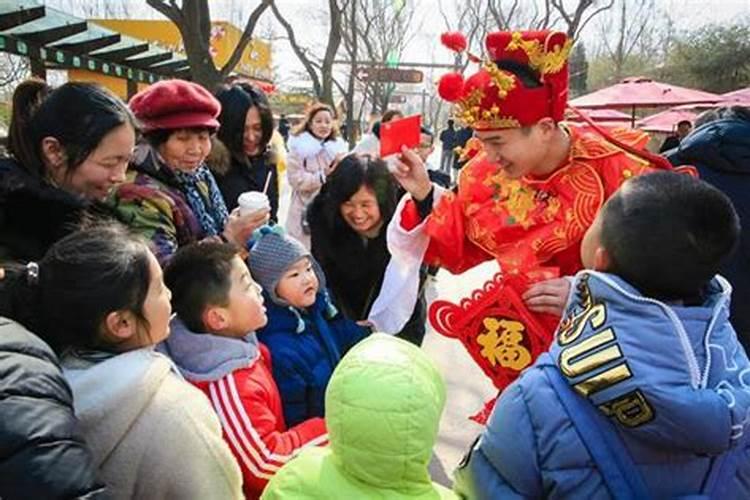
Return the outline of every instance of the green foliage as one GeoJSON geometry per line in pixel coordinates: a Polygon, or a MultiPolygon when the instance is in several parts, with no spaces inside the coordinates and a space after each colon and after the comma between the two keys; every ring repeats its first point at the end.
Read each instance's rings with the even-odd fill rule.
{"type": "Polygon", "coordinates": [[[723,93],[750,85],[750,22],[746,21],[729,26],[711,25],[690,33],[678,40],[668,56],[663,72],[670,81],[687,86],[700,88],[712,92],[723,93]]]}
{"type": "Polygon", "coordinates": [[[574,47],[569,60],[570,82],[570,92],[572,98],[584,94],[588,91],[588,84],[587,86],[589,67],[584,44],[579,41],[574,47]]]}
{"type": "MultiPolygon", "coordinates": [[[[630,55],[625,59],[621,73],[624,76],[644,76],[668,83],[718,93],[722,93],[750,86],[750,19],[745,19],[731,25],[710,25],[694,30],[675,35],[668,47],[643,45],[640,51],[630,55]]],[[[619,78],[614,74],[612,60],[604,54],[590,60],[588,71],[588,86],[591,91],[616,83],[619,78]]]]}

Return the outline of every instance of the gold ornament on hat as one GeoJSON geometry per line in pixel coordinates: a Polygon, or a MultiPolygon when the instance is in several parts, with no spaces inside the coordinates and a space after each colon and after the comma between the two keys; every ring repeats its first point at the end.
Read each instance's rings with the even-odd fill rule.
{"type": "Polygon", "coordinates": [[[525,52],[529,60],[529,66],[538,72],[542,77],[547,74],[556,73],[562,70],[566,63],[570,52],[572,48],[572,40],[568,39],[563,45],[556,45],[550,50],[543,46],[541,42],[536,39],[528,40],[524,39],[521,32],[514,32],[509,43],[506,48],[508,51],[521,49],[525,52]]]}

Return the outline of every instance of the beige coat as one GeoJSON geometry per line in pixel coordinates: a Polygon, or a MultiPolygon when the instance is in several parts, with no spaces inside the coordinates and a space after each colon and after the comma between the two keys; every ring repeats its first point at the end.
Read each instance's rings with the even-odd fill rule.
{"type": "Polygon", "coordinates": [[[338,154],[343,154],[347,152],[347,144],[340,139],[322,142],[307,131],[299,135],[290,137],[288,144],[289,152],[287,159],[287,178],[292,190],[291,198],[285,228],[289,234],[303,243],[306,248],[310,249],[310,237],[303,228],[303,219],[307,206],[318,193],[325,182],[328,169],[338,154]]]}
{"type": "Polygon", "coordinates": [[[205,396],[176,373],[170,360],[148,348],[109,357],[100,354],[81,356],[68,355],[62,360],[65,376],[73,391],[75,410],[99,470],[100,478],[107,486],[108,499],[227,499],[242,498],[240,469],[223,439],[219,421],[205,396]]]}

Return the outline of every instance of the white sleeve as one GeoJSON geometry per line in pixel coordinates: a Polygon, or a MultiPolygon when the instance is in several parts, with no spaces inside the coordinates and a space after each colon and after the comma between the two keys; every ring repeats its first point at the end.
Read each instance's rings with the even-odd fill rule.
{"type": "MultiPolygon", "coordinates": [[[[411,230],[406,230],[400,225],[401,214],[406,203],[411,197],[407,194],[400,200],[394,215],[387,228],[386,238],[391,259],[387,265],[380,293],[372,305],[368,319],[374,326],[377,331],[394,335],[399,333],[411,316],[418,298],[419,288],[420,268],[429,244],[429,237],[426,232],[424,220],[411,230]]],[[[433,196],[433,208],[447,190],[435,185],[433,196]]]]}

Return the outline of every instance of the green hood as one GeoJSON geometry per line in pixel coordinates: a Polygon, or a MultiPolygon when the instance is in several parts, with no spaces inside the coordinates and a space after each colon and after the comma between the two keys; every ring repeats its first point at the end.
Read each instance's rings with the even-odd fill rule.
{"type": "Polygon", "coordinates": [[[334,372],[326,393],[326,418],[333,455],[340,466],[346,473],[367,484],[401,490],[414,488],[421,489],[431,484],[428,468],[446,398],[446,390],[441,376],[433,364],[419,348],[405,341],[378,333],[361,342],[344,357],[334,372]]]}
{"type": "Polygon", "coordinates": [[[453,492],[431,482],[428,469],[446,396],[444,383],[437,369],[421,350],[408,342],[384,334],[374,334],[357,345],[346,354],[333,373],[326,392],[326,420],[331,448],[308,448],[273,476],[263,495],[263,500],[328,500],[332,499],[403,500],[453,500],[457,498],[453,492]]]}

